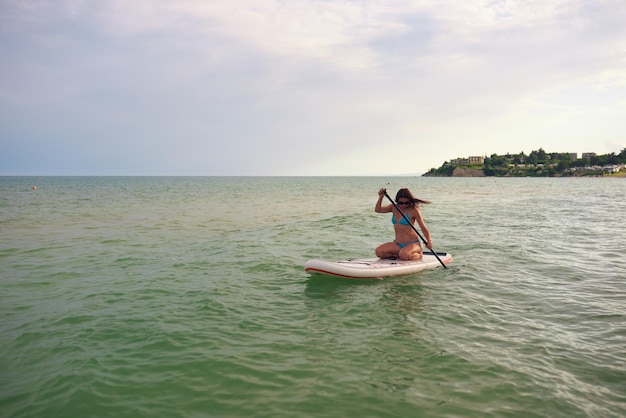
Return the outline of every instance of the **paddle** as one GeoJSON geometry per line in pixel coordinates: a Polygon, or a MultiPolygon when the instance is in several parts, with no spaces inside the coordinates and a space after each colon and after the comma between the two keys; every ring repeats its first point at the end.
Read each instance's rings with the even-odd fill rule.
{"type": "MultiPolygon", "coordinates": [[[[420,239],[425,243],[427,243],[427,242],[418,231],[413,224],[399,208],[394,200],[387,194],[386,190],[384,190],[385,195],[393,205],[396,210],[400,213],[407,222],[413,229],[417,234],[420,239]]],[[[436,251],[431,249],[431,250],[433,254],[445,269],[447,269],[447,267],[439,257],[436,251]]]]}

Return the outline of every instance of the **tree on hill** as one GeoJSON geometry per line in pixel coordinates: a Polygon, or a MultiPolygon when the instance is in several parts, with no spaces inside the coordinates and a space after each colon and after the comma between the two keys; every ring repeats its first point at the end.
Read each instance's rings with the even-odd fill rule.
{"type": "MultiPolygon", "coordinates": [[[[583,159],[573,159],[571,153],[547,153],[541,148],[538,150],[534,150],[527,156],[522,152],[516,155],[507,154],[502,156],[495,154],[484,157],[483,173],[487,176],[543,176],[566,175],[581,175],[573,173],[572,168],[583,169],[587,167],[626,164],[626,147],[619,154],[611,153],[603,155],[598,155],[583,159]],[[516,167],[523,164],[523,167],[516,167]]],[[[457,166],[447,161],[438,169],[432,168],[425,176],[451,176],[457,166]]]]}

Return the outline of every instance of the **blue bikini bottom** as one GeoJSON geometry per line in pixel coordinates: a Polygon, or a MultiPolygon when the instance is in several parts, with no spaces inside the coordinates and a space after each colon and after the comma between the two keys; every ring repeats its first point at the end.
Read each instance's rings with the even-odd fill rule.
{"type": "Polygon", "coordinates": [[[406,243],[400,243],[396,241],[394,241],[401,249],[405,247],[410,244],[417,243],[421,247],[419,238],[418,240],[406,243]]]}

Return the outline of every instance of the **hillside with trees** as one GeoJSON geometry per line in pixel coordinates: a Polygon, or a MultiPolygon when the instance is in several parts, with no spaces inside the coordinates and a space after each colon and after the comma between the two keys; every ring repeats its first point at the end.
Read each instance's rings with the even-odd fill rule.
{"type": "Polygon", "coordinates": [[[462,158],[446,161],[440,168],[433,168],[422,176],[473,176],[526,177],[545,177],[626,175],[626,147],[618,154],[612,153],[598,156],[594,153],[583,153],[580,159],[576,153],[548,153],[541,148],[526,155],[525,153],[500,155],[494,154],[490,156],[462,158]]]}

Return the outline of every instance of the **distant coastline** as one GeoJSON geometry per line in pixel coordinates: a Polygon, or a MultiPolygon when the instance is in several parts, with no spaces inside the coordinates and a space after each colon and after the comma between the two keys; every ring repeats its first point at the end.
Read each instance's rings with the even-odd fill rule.
{"type": "Polygon", "coordinates": [[[579,159],[577,153],[547,153],[542,148],[527,155],[522,152],[518,154],[512,154],[484,156],[471,156],[467,158],[457,158],[445,162],[438,168],[433,168],[421,176],[428,177],[486,177],[490,176],[505,177],[560,177],[583,176],[607,176],[626,177],[626,147],[618,154],[613,153],[601,155],[593,153],[583,153],[579,159]]]}

